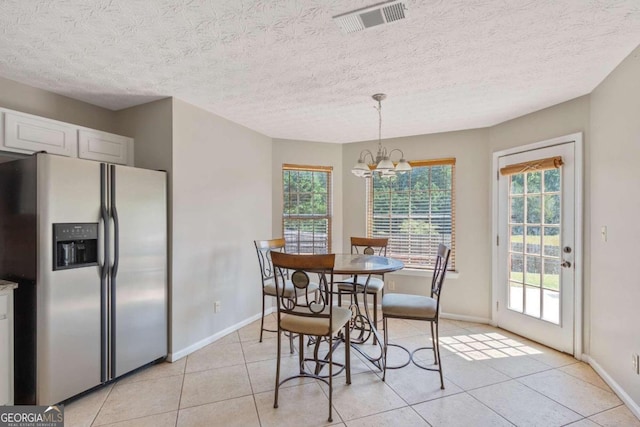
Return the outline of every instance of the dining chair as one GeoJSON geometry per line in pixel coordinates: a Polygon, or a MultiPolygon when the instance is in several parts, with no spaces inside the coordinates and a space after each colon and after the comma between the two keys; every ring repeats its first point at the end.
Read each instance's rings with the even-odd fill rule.
{"type": "MultiPolygon", "coordinates": [[[[259,342],[262,342],[264,331],[271,332],[277,332],[277,330],[267,329],[264,326],[266,297],[277,297],[276,287],[274,276],[275,271],[272,263],[271,254],[277,252],[285,252],[286,244],[284,237],[270,240],[255,240],[254,243],[257,253],[262,281],[262,311],[260,335],[259,342]]],[[[283,295],[286,299],[300,296],[300,291],[294,287],[289,279],[287,271],[285,273],[284,280],[283,295]]],[[[310,291],[316,291],[319,286],[315,283],[311,283],[309,287],[310,291]]],[[[291,350],[293,353],[293,344],[291,344],[291,350]]]]}
{"type": "MultiPolygon", "coordinates": [[[[377,275],[358,275],[355,284],[353,276],[347,279],[340,280],[338,283],[339,303],[341,306],[342,294],[347,293],[353,297],[355,293],[363,293],[365,307],[367,303],[367,295],[373,295],[373,317],[374,325],[377,325],[378,317],[378,293],[382,292],[382,296],[384,296],[384,274],[377,275]]],[[[375,238],[351,237],[351,254],[359,254],[385,256],[389,238],[375,238]]],[[[376,344],[376,339],[374,335],[374,344],[376,344]]]]}
{"type": "Polygon", "coordinates": [[[346,383],[351,384],[350,363],[350,332],[349,323],[351,316],[351,310],[333,305],[333,271],[335,263],[335,254],[317,255],[296,255],[277,252],[271,252],[272,260],[275,270],[275,280],[278,293],[277,316],[278,333],[277,337],[277,361],[274,404],[274,408],[278,408],[279,389],[282,384],[295,378],[308,377],[322,381],[329,386],[329,414],[328,421],[332,423],[332,393],[333,377],[346,369],[346,383]],[[299,334],[299,373],[280,381],[281,349],[281,332],[288,332],[290,336],[299,334]],[[345,363],[341,364],[333,361],[334,337],[344,328],[345,363]],[[288,271],[292,271],[290,278],[292,285],[302,293],[299,299],[286,298],[282,292],[285,288],[288,271]],[[314,358],[304,359],[304,335],[315,338],[316,347],[314,358]],[[327,342],[329,350],[325,358],[318,357],[318,348],[323,340],[327,342]],[[319,292],[311,288],[311,276],[318,276],[319,292]],[[312,373],[305,366],[305,362],[313,362],[317,367],[312,373]],[[328,366],[328,375],[321,376],[319,366],[328,366]],[[334,365],[341,367],[337,373],[333,371],[334,365]]]}
{"type": "Polygon", "coordinates": [[[404,367],[412,362],[420,368],[432,371],[439,371],[441,385],[441,389],[445,389],[444,385],[439,344],[439,332],[438,327],[441,296],[451,250],[446,245],[439,244],[431,283],[430,296],[399,294],[385,294],[382,300],[382,309],[384,333],[384,358],[383,381],[385,380],[387,369],[396,369],[404,367]],[[388,318],[426,321],[430,323],[431,330],[432,346],[418,348],[410,352],[408,349],[398,344],[388,344],[388,318]],[[399,347],[409,354],[409,360],[403,365],[391,367],[387,366],[387,351],[389,346],[399,347]],[[416,360],[414,356],[416,352],[426,349],[433,349],[435,368],[426,366],[416,360]]]}

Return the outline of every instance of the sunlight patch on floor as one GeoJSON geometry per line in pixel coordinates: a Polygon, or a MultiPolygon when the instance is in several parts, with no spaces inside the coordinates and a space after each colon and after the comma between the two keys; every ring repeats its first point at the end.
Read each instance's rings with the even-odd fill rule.
{"type": "Polygon", "coordinates": [[[515,339],[507,337],[498,333],[485,333],[483,334],[476,334],[449,336],[440,338],[440,343],[443,348],[468,361],[493,359],[538,354],[542,354],[542,351],[533,348],[515,339]]]}

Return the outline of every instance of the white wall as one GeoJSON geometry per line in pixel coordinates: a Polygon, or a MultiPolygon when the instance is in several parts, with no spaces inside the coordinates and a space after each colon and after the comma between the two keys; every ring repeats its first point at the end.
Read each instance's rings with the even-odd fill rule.
{"type": "Polygon", "coordinates": [[[332,166],[332,192],[333,213],[332,222],[332,251],[336,253],[343,252],[343,179],[342,146],[338,144],[274,139],[273,144],[272,171],[273,180],[272,195],[273,210],[272,223],[273,235],[268,235],[263,238],[275,238],[283,236],[282,223],[283,199],[282,164],[312,165],[317,166],[332,166]]]}
{"type": "Polygon", "coordinates": [[[134,150],[135,166],[148,169],[163,170],[170,172],[172,168],[172,120],[173,98],[166,98],[160,100],[121,110],[115,112],[117,133],[134,138],[134,150]]]}
{"type": "Polygon", "coordinates": [[[115,122],[115,115],[113,111],[37,88],[0,77],[0,107],[11,109],[22,112],[104,131],[116,133],[115,122]]]}
{"type": "Polygon", "coordinates": [[[593,91],[591,98],[591,136],[590,153],[593,160],[590,168],[591,186],[591,243],[591,298],[592,303],[591,346],[590,355],[626,392],[636,402],[636,410],[640,412],[640,376],[633,374],[631,368],[631,353],[640,354],[640,282],[637,267],[640,241],[640,223],[637,218],[640,211],[640,169],[638,165],[640,158],[640,46],[593,91]],[[607,227],[608,237],[606,243],[599,237],[602,225],[607,227]]]}
{"type": "MultiPolygon", "coordinates": [[[[478,129],[383,140],[383,144],[389,149],[400,148],[408,160],[421,160],[456,157],[456,261],[457,279],[451,275],[446,281],[442,302],[444,313],[486,320],[490,319],[490,268],[491,264],[489,238],[491,221],[489,215],[490,197],[488,149],[489,129],[478,129]]],[[[371,141],[343,145],[344,205],[344,247],[349,248],[349,236],[366,236],[366,196],[365,179],[355,177],[350,171],[358,158],[360,151],[366,148],[375,151],[377,142],[371,141]]],[[[422,276],[408,276],[403,274],[388,274],[385,281],[394,280],[397,292],[428,294],[430,278],[422,276]]]]}
{"type": "Polygon", "coordinates": [[[172,293],[172,354],[179,353],[223,330],[261,312],[260,280],[253,240],[260,237],[272,235],[272,143],[270,138],[174,98],[173,105],[173,252],[172,293]],[[221,301],[221,312],[214,314],[214,301],[221,301]]]}

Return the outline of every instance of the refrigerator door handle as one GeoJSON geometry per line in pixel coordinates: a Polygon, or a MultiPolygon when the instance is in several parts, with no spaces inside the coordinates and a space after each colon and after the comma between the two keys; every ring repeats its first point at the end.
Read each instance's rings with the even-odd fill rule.
{"type": "Polygon", "coordinates": [[[101,361],[100,368],[101,382],[106,382],[108,379],[108,362],[107,353],[109,336],[108,331],[108,275],[110,267],[109,259],[110,251],[109,243],[110,237],[110,223],[107,205],[107,165],[101,162],[100,167],[100,218],[102,222],[103,230],[102,236],[103,248],[103,260],[100,266],[100,292],[101,296],[100,319],[100,327],[101,335],[100,339],[101,347],[101,361]]]}
{"type": "Polygon", "coordinates": [[[119,257],[119,223],[116,200],[116,170],[115,165],[110,165],[109,171],[110,185],[110,200],[111,214],[114,224],[114,254],[113,265],[110,272],[110,311],[111,315],[110,320],[110,377],[115,379],[116,373],[116,337],[117,317],[116,313],[117,301],[116,297],[117,287],[116,279],[118,271],[119,257]]]}
{"type": "Polygon", "coordinates": [[[113,219],[114,225],[114,257],[112,271],[112,281],[116,278],[118,272],[119,258],[119,222],[116,201],[115,165],[110,165],[110,176],[111,184],[110,188],[111,192],[111,215],[113,219]]]}

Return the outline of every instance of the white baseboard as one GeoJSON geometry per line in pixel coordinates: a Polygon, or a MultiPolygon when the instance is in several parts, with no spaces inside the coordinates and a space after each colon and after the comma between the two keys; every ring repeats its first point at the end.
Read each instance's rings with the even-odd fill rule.
{"type": "Polygon", "coordinates": [[[631,411],[634,415],[640,419],[640,405],[634,401],[614,379],[592,358],[589,355],[583,354],[583,360],[588,363],[609,386],[631,411]]]}
{"type": "Polygon", "coordinates": [[[458,314],[441,312],[440,315],[441,318],[452,320],[456,320],[470,322],[486,324],[490,324],[492,319],[487,318],[472,316],[462,315],[458,314]]]}
{"type": "MultiPolygon", "coordinates": [[[[170,362],[174,362],[204,347],[245,326],[261,318],[261,313],[258,313],[253,316],[212,335],[209,336],[187,347],[176,352],[169,353],[166,359],[170,362]]],[[[265,310],[265,315],[274,312],[274,307],[265,310]]]]}

